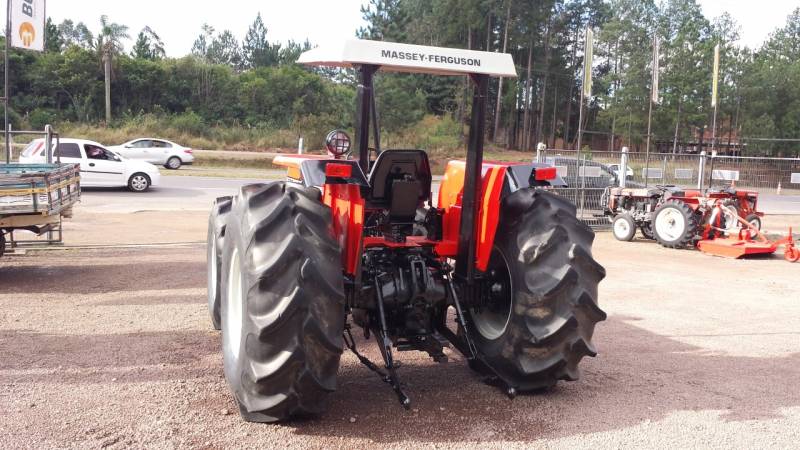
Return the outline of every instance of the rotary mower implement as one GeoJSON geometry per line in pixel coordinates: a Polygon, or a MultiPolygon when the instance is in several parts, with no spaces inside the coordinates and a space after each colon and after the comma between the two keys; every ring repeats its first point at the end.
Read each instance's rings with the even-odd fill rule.
{"type": "Polygon", "coordinates": [[[788,236],[775,241],[770,240],[754,225],[738,215],[736,210],[726,205],[719,204],[714,207],[721,210],[718,217],[733,217],[738,227],[735,231],[731,232],[732,227],[728,226],[724,229],[718,227],[719,223],[715,224],[707,224],[703,233],[704,238],[697,242],[697,248],[701,251],[708,254],[736,259],[748,256],[771,254],[775,253],[780,246],[784,246],[784,260],[791,262],[797,262],[800,258],[800,253],[795,244],[790,226],[788,236]]]}
{"type": "Polygon", "coordinates": [[[577,380],[581,358],[597,354],[591,340],[596,323],[607,316],[597,305],[598,285],[606,273],[590,254],[594,233],[576,218],[574,205],[545,188],[564,184],[553,167],[545,165],[483,162],[486,100],[489,76],[516,76],[511,55],[368,41],[351,41],[338,48],[318,48],[302,54],[298,61],[304,64],[355,68],[359,78],[355,135],[356,159],[349,159],[350,139],[344,131],[335,130],[326,137],[327,155],[281,155],[273,162],[288,169],[285,181],[244,186],[236,197],[217,199],[209,223],[209,306],[215,326],[222,328],[224,374],[245,421],[270,422],[323,412],[327,394],[334,391],[341,352],[346,348],[391,387],[404,408],[412,404],[396,360],[398,351],[425,351],[435,362],[447,362],[446,348],[453,347],[463,354],[469,366],[512,397],[518,392],[547,388],[562,380],[577,380]],[[432,199],[432,175],[426,151],[409,149],[380,151],[372,79],[378,71],[417,72],[445,75],[469,75],[475,86],[466,160],[448,161],[437,199],[432,199]],[[382,359],[381,365],[368,359],[356,348],[356,329],[367,339],[374,337],[382,359]],[[374,150],[368,145],[372,133],[374,150]]]}

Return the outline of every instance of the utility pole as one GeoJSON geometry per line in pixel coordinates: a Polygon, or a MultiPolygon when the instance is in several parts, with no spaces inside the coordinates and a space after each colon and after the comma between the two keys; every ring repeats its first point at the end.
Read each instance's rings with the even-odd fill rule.
{"type": "Polygon", "coordinates": [[[6,164],[10,164],[11,155],[9,125],[9,101],[10,97],[9,92],[9,50],[10,46],[9,42],[11,34],[11,0],[7,0],[7,16],[5,37],[4,62],[4,95],[3,99],[4,107],[4,129],[6,160],[6,164]]]}
{"type": "Polygon", "coordinates": [[[712,92],[712,105],[713,109],[712,132],[712,141],[711,146],[712,154],[714,154],[716,150],[717,113],[718,111],[718,92],[719,70],[720,46],[718,43],[714,49],[714,62],[713,69],[712,92]]]}
{"type": "Polygon", "coordinates": [[[590,27],[587,26],[586,31],[584,53],[584,70],[579,111],[579,120],[578,127],[577,146],[576,151],[580,154],[582,142],[583,128],[584,103],[585,99],[591,96],[592,84],[593,43],[593,33],[590,27]]]}
{"type": "Polygon", "coordinates": [[[111,72],[111,57],[110,46],[107,42],[103,49],[103,57],[105,81],[105,116],[106,126],[108,126],[111,120],[111,88],[110,84],[111,72]]]}
{"type": "Polygon", "coordinates": [[[654,36],[653,41],[652,73],[651,84],[651,95],[649,101],[648,121],[646,141],[645,174],[644,172],[645,183],[645,187],[648,187],[649,175],[649,161],[651,137],[652,113],[654,103],[658,103],[659,65],[659,45],[658,36],[654,36]]]}

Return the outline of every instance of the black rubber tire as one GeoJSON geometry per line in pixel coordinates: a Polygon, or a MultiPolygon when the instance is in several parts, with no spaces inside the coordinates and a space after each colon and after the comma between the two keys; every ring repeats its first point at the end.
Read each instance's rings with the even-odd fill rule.
{"type": "Polygon", "coordinates": [[[182,161],[179,157],[175,156],[169,157],[165,164],[164,167],[170,170],[178,170],[181,166],[182,165],[182,161]]]}
{"type": "Polygon", "coordinates": [[[321,203],[319,190],[280,182],[244,186],[232,202],[231,211],[227,216],[223,254],[222,299],[221,310],[225,377],[234,394],[242,417],[249,422],[272,422],[296,417],[320,414],[325,410],[327,394],[335,390],[337,373],[343,346],[342,336],[345,316],[341,251],[334,236],[330,209],[321,203]],[[236,264],[240,275],[236,277],[236,264]]]}
{"type": "Polygon", "coordinates": [[[757,214],[751,214],[744,218],[747,222],[755,226],[755,228],[759,230],[760,232],[762,224],[761,219],[757,214]]]}
{"type": "Polygon", "coordinates": [[[655,236],[652,227],[652,222],[645,222],[641,224],[640,229],[642,235],[647,239],[651,240],[655,240],[655,236]]]}
{"type": "Polygon", "coordinates": [[[211,209],[208,222],[207,245],[207,274],[208,284],[207,288],[208,306],[213,327],[217,330],[221,330],[220,304],[221,292],[220,288],[222,253],[224,246],[225,224],[226,218],[231,208],[232,196],[225,196],[216,198],[211,209]]]}
{"type": "Polygon", "coordinates": [[[139,172],[132,174],[128,181],[128,188],[130,191],[139,193],[141,192],[145,192],[150,189],[152,183],[150,178],[147,174],[139,172]],[[138,176],[143,176],[146,180],[146,186],[143,188],[134,188],[134,179],[138,176]]]}
{"type": "Polygon", "coordinates": [[[617,240],[622,241],[628,242],[632,241],[635,235],[636,230],[636,226],[634,221],[630,214],[626,213],[622,213],[615,216],[612,222],[612,233],[617,240]],[[620,234],[621,232],[618,228],[618,221],[624,221],[627,226],[625,233],[620,234]]]}
{"type": "Polygon", "coordinates": [[[693,243],[698,231],[698,216],[690,207],[680,200],[667,200],[654,211],[652,225],[656,240],[664,247],[679,249],[684,248],[693,243]],[[684,224],[684,229],[675,238],[671,239],[667,236],[660,235],[658,231],[658,226],[659,214],[668,209],[675,209],[683,216],[684,224]]]}
{"type": "MultiPolygon", "coordinates": [[[[549,388],[561,380],[577,380],[580,375],[578,363],[585,356],[596,356],[596,351],[591,341],[596,323],[605,319],[606,315],[597,305],[598,284],[605,276],[605,269],[593,259],[591,252],[594,232],[576,218],[576,207],[565,199],[549,192],[528,188],[511,194],[502,201],[500,208],[500,220],[495,238],[492,266],[496,257],[502,256],[508,269],[511,299],[506,326],[497,338],[489,339],[477,326],[475,309],[467,308],[471,336],[483,360],[520,392],[549,388]]],[[[471,365],[473,369],[486,373],[479,365],[471,365]]]]}

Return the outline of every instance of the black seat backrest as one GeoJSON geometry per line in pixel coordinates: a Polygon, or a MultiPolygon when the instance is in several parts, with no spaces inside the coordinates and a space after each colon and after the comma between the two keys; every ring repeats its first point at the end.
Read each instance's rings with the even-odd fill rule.
{"type": "Polygon", "coordinates": [[[391,209],[389,214],[398,219],[407,218],[409,214],[412,219],[419,203],[430,200],[432,177],[428,158],[426,153],[421,150],[388,150],[381,152],[373,165],[368,178],[370,189],[368,199],[371,206],[391,209]]]}

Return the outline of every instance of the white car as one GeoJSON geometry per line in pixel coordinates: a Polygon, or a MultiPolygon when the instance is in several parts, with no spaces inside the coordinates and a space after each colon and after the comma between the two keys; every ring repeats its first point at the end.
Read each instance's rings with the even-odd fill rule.
{"type": "MultiPolygon", "coordinates": [[[[52,161],[56,162],[59,156],[62,163],[80,164],[80,182],[83,187],[126,187],[135,192],[144,192],[153,186],[157,186],[160,180],[160,174],[157,167],[146,162],[130,160],[119,155],[107,149],[97,142],[80,139],[61,138],[56,146],[56,140],[52,141],[55,148],[52,161]]],[[[19,163],[42,163],[46,162],[44,139],[35,139],[24,149],[19,158],[19,163]]]]}
{"type": "Polygon", "coordinates": [[[119,145],[108,147],[112,150],[129,159],[145,161],[154,164],[163,166],[169,169],[175,170],[181,167],[181,165],[189,165],[193,163],[194,159],[193,150],[170,141],[162,139],[150,138],[135,139],[119,145]]]}
{"type": "MultiPolygon", "coordinates": [[[[615,174],[619,179],[620,177],[620,165],[618,164],[612,164],[608,165],[608,170],[615,174]]],[[[626,168],[626,179],[632,179],[634,178],[634,174],[633,169],[629,166],[627,167],[626,168]]]]}

